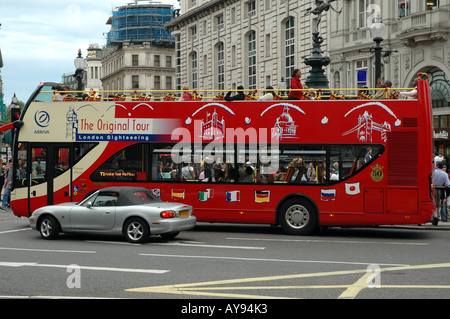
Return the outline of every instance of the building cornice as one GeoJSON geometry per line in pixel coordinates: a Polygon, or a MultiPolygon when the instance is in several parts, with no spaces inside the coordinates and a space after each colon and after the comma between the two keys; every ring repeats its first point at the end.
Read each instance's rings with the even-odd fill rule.
{"type": "Polygon", "coordinates": [[[218,11],[227,6],[234,3],[239,2],[239,0],[212,0],[205,3],[199,6],[189,10],[178,17],[165,24],[164,29],[172,32],[188,24],[192,21],[196,21],[200,17],[207,16],[214,12],[218,11]]]}
{"type": "Polygon", "coordinates": [[[104,76],[99,80],[104,81],[113,78],[119,75],[120,74],[129,74],[133,73],[142,74],[142,73],[151,71],[156,72],[175,73],[175,68],[171,67],[167,67],[147,66],[125,66],[107,75],[104,76]]]}

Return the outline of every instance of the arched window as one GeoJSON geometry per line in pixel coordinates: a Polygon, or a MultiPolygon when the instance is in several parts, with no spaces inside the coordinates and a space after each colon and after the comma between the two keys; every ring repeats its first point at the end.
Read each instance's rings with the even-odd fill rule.
{"type": "Polygon", "coordinates": [[[445,72],[438,67],[432,67],[422,70],[428,74],[430,82],[432,104],[433,108],[446,107],[450,105],[450,82],[449,78],[445,72]]]}
{"type": "Polygon", "coordinates": [[[334,81],[333,85],[335,89],[339,89],[340,87],[340,74],[337,70],[334,74],[334,78],[333,81],[334,81]]]}

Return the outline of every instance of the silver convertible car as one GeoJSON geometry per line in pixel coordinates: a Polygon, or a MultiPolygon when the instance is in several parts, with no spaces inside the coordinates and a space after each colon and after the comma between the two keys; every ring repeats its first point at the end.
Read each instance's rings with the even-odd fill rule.
{"type": "Polygon", "coordinates": [[[179,203],[164,202],[154,195],[149,189],[138,187],[110,187],[96,191],[79,203],[66,203],[42,207],[34,211],[29,219],[31,228],[39,231],[44,239],[56,239],[60,232],[67,233],[83,233],[115,235],[123,235],[129,242],[138,243],[144,242],[152,235],[160,235],[166,238],[172,238],[178,235],[180,231],[191,229],[195,226],[196,220],[191,206],[179,203]]]}

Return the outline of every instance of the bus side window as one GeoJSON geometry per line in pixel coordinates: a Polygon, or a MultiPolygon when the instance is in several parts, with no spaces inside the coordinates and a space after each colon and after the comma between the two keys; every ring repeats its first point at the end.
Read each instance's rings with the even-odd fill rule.
{"type": "Polygon", "coordinates": [[[130,182],[143,181],[147,181],[147,162],[146,157],[148,146],[142,143],[137,143],[121,150],[112,156],[101,165],[91,176],[92,180],[101,182],[112,181],[125,181],[130,182]]]}
{"type": "Polygon", "coordinates": [[[55,166],[54,177],[58,176],[65,172],[69,168],[70,158],[70,149],[68,148],[55,148],[54,153],[54,160],[55,166]]]}
{"type": "Polygon", "coordinates": [[[351,145],[332,145],[330,148],[330,162],[333,163],[332,167],[338,176],[337,181],[340,181],[350,177],[356,174],[376,160],[384,151],[384,147],[381,145],[353,144],[351,145]]]}
{"type": "Polygon", "coordinates": [[[152,166],[152,180],[161,182],[170,181],[174,181],[179,179],[178,165],[172,160],[172,146],[160,146],[152,150],[152,156],[151,160],[152,166]]]}

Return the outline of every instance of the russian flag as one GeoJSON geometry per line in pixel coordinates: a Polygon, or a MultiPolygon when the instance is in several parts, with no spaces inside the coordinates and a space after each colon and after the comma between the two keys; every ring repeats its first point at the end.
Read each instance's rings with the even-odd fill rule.
{"type": "Polygon", "coordinates": [[[327,190],[321,189],[321,200],[324,201],[332,201],[336,199],[336,190],[334,189],[327,190]]]}

